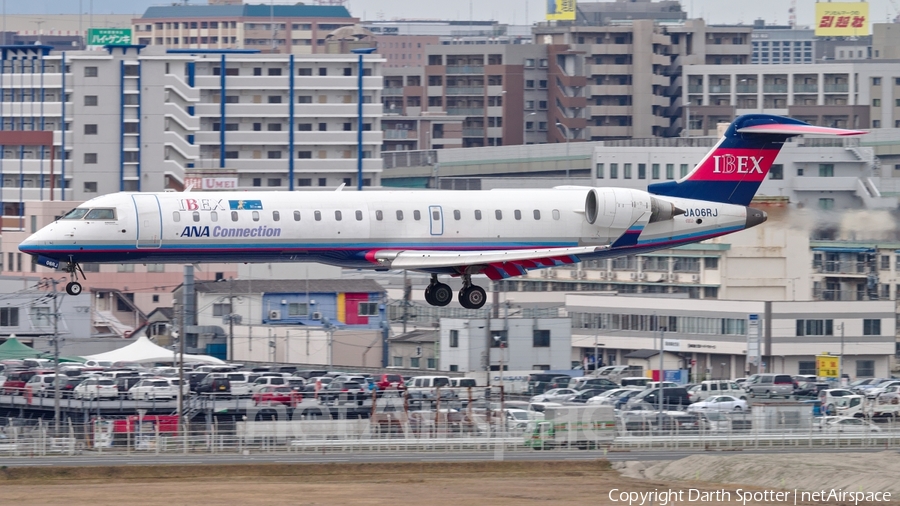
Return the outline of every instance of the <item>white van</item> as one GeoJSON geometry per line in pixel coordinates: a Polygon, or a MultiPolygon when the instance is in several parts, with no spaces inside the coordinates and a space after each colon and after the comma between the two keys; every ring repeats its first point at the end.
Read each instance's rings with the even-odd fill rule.
{"type": "Polygon", "coordinates": [[[409,393],[409,397],[413,399],[428,399],[432,400],[436,399],[438,389],[440,389],[440,399],[451,399],[455,396],[448,376],[416,376],[407,381],[406,386],[409,393]]]}
{"type": "Polygon", "coordinates": [[[689,393],[691,402],[701,402],[712,396],[723,395],[728,395],[743,400],[747,400],[747,393],[738,383],[728,380],[708,380],[702,382],[691,389],[689,393]]]}
{"type": "Polygon", "coordinates": [[[652,380],[646,377],[625,377],[620,380],[619,384],[623,387],[629,387],[633,386],[642,387],[646,387],[652,380]]]}
{"type": "Polygon", "coordinates": [[[228,378],[230,385],[230,394],[235,397],[249,396],[252,394],[251,389],[251,384],[249,380],[251,372],[238,371],[236,372],[212,372],[207,375],[211,377],[228,378]]]}

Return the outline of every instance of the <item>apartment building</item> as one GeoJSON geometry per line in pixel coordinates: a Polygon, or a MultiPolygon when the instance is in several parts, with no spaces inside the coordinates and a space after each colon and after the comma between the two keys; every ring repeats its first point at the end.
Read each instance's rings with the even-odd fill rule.
{"type": "Polygon", "coordinates": [[[253,49],[268,53],[317,54],[326,52],[326,36],[336,29],[357,24],[359,19],[351,17],[345,6],[315,5],[305,5],[301,3],[294,5],[243,5],[239,4],[217,5],[189,5],[185,3],[162,6],[150,6],[141,17],[132,20],[133,40],[142,45],[154,45],[180,49],[253,49]]]}
{"type": "Polygon", "coordinates": [[[900,128],[900,64],[882,61],[876,62],[870,60],[856,63],[823,63],[799,67],[786,67],[779,65],[760,65],[751,67],[732,65],[697,65],[684,68],[684,78],[688,84],[684,91],[684,101],[689,104],[684,113],[690,114],[690,135],[704,135],[715,131],[716,123],[733,119],[736,115],[758,112],[787,115],[816,125],[867,129],[900,128]]]}
{"type": "MultiPolygon", "coordinates": [[[[386,42],[401,42],[399,49],[408,49],[407,55],[413,55],[413,58],[406,58],[405,61],[419,62],[418,53],[421,48],[417,45],[402,47],[402,42],[434,40],[433,44],[450,45],[520,44],[532,43],[531,25],[506,25],[493,20],[478,21],[474,20],[400,20],[361,21],[362,26],[375,34],[379,44],[386,42]]],[[[404,59],[400,58],[401,66],[424,66],[424,55],[421,62],[417,64],[402,65],[404,59]]],[[[392,64],[389,57],[389,66],[398,66],[392,64]]]]}
{"type": "MultiPolygon", "coordinates": [[[[813,29],[787,26],[767,26],[759,19],[754,25],[751,35],[752,52],[750,64],[813,64],[816,60],[816,53],[818,42],[813,29]]],[[[841,59],[847,58],[844,54],[834,55],[841,59]]]]}

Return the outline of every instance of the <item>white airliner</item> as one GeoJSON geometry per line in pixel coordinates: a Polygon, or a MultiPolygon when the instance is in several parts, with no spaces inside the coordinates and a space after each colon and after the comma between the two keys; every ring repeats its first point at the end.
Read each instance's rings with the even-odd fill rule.
{"type": "Polygon", "coordinates": [[[430,305],[444,306],[454,298],[451,288],[438,280],[439,273],[463,277],[463,286],[457,298],[464,308],[482,308],[486,299],[484,288],[472,284],[471,275],[482,274],[493,280],[522,275],[528,270],[588,260],[646,252],[700,241],[756,226],[766,220],[766,213],[748,206],[786,139],[804,133],[822,135],[858,135],[864,131],[818,127],[785,117],[757,114],[738,117],[721,140],[688,175],[679,180],[650,185],[648,191],[606,187],[565,187],[537,190],[314,192],[205,192],[117,193],[91,199],[29,237],[18,249],[38,257],[38,264],[71,273],[66,292],[75,296],[83,290],[77,280],[81,262],[116,263],[281,262],[315,261],[351,268],[418,270],[433,275],[425,296],[430,305]]]}

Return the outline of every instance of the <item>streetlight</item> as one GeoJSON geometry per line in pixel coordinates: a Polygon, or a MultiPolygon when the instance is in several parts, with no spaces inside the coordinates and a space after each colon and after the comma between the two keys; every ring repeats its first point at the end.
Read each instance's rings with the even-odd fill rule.
{"type": "Polygon", "coordinates": [[[566,179],[570,178],[569,177],[569,130],[566,126],[559,122],[556,122],[556,126],[561,129],[565,130],[566,142],[566,179]]]}
{"type": "Polygon", "coordinates": [[[371,47],[369,48],[360,48],[352,49],[351,52],[358,55],[358,108],[357,157],[357,190],[362,192],[363,184],[363,86],[363,75],[364,73],[363,60],[364,55],[373,53],[377,48],[371,47]]]}
{"type": "Polygon", "coordinates": [[[534,116],[538,113],[534,112],[532,112],[525,115],[525,119],[523,121],[523,145],[527,145],[526,134],[527,118],[530,116],[534,116]]]}

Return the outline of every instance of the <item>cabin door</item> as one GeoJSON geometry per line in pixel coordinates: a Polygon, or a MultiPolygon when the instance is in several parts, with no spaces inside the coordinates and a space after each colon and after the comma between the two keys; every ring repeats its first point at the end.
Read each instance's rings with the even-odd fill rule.
{"type": "Polygon", "coordinates": [[[159,202],[157,196],[152,194],[134,194],[132,197],[135,207],[137,224],[137,233],[136,244],[137,248],[158,248],[161,246],[162,224],[162,217],[159,202]]]}
{"type": "Polygon", "coordinates": [[[430,228],[430,232],[432,236],[439,236],[443,234],[443,217],[442,210],[441,206],[436,206],[432,205],[434,206],[429,206],[430,228]]]}

